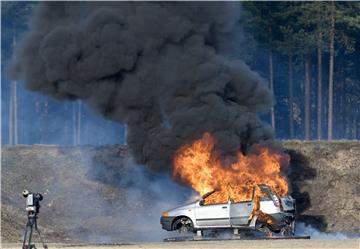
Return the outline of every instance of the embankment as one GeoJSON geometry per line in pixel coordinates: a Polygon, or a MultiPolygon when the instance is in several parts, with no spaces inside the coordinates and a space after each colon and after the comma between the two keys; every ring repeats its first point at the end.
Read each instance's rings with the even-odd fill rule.
{"type": "MultiPolygon", "coordinates": [[[[171,199],[169,190],[162,200],[157,199],[158,192],[166,191],[159,185],[160,190],[153,190],[159,178],[142,169],[139,172],[131,161],[127,147],[119,145],[97,147],[93,146],[67,147],[52,145],[18,145],[16,146],[2,146],[1,203],[2,240],[12,242],[20,241],[26,221],[25,201],[21,194],[24,188],[43,193],[45,198],[40,212],[39,225],[50,241],[98,241],[107,242],[117,238],[115,242],[153,239],[153,231],[159,231],[155,235],[163,236],[159,222],[159,213],[174,203],[166,203],[167,198],[171,199]],[[144,223],[144,217],[148,222],[144,223]]],[[[291,157],[291,166],[289,172],[293,197],[297,199],[299,219],[325,232],[347,232],[359,234],[360,189],[360,141],[308,142],[291,140],[281,142],[291,157]]]]}

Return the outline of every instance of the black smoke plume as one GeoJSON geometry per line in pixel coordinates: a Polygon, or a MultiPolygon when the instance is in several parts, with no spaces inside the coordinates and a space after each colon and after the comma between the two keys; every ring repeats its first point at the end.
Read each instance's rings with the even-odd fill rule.
{"type": "Polygon", "coordinates": [[[14,77],[25,81],[27,88],[60,99],[82,99],[107,118],[128,124],[127,141],[138,163],[147,164],[153,169],[167,171],[171,169],[173,153],[183,144],[201,137],[204,132],[211,132],[217,139],[219,152],[230,154],[240,149],[245,151],[250,145],[273,137],[271,129],[260,122],[256,114],[272,105],[272,96],[259,75],[252,71],[240,60],[231,59],[221,54],[222,50],[232,45],[234,33],[241,32],[238,23],[240,12],[240,3],[226,2],[211,3],[207,2],[40,2],[30,21],[30,29],[23,41],[13,63],[12,70],[14,77]]]}

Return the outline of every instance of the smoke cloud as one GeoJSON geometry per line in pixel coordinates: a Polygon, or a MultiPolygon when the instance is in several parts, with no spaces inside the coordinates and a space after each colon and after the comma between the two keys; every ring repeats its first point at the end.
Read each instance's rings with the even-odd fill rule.
{"type": "Polygon", "coordinates": [[[239,31],[240,3],[150,2],[40,2],[30,22],[30,29],[17,52],[11,70],[14,77],[25,81],[27,88],[60,99],[82,99],[105,117],[128,125],[127,141],[138,163],[145,164],[156,170],[170,171],[173,155],[180,145],[201,137],[204,132],[211,132],[218,141],[218,150],[222,153],[230,154],[240,149],[245,150],[255,143],[272,138],[272,129],[260,122],[256,113],[264,110],[272,105],[272,97],[260,76],[239,60],[229,59],[221,52],[233,44],[233,34],[239,31]]]}

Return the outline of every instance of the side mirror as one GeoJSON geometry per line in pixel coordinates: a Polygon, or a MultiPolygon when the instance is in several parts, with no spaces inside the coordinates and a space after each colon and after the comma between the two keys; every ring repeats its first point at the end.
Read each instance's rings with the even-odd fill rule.
{"type": "Polygon", "coordinates": [[[200,200],[199,203],[200,206],[203,206],[204,204],[204,200],[200,200]]]}

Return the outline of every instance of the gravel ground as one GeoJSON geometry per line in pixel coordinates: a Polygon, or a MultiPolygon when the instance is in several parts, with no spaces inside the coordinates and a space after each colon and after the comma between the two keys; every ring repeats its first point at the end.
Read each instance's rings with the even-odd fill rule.
{"type": "MultiPolygon", "coordinates": [[[[57,244],[49,244],[49,249],[65,248],[74,249],[85,249],[89,248],[100,249],[117,249],[115,248],[124,249],[171,249],[175,248],[198,249],[214,248],[219,249],[224,248],[228,249],[231,248],[238,249],[261,248],[261,249],[270,248],[292,249],[297,248],[326,249],[336,248],[343,249],[347,248],[356,249],[360,248],[360,239],[353,240],[297,240],[257,241],[250,240],[238,241],[222,241],[182,242],[160,243],[131,244],[113,245],[91,245],[81,244],[77,245],[57,244]]],[[[2,244],[2,248],[11,249],[16,249],[21,248],[21,244],[2,244]]],[[[41,248],[39,244],[38,248],[41,248]]]]}

